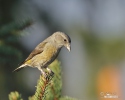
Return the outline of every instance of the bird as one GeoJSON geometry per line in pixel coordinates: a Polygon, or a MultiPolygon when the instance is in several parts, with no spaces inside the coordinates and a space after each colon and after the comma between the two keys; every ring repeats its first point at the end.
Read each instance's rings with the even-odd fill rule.
{"type": "Polygon", "coordinates": [[[40,70],[42,75],[46,77],[46,74],[43,69],[47,69],[47,70],[49,73],[54,72],[52,70],[47,67],[57,58],[57,57],[62,47],[66,47],[70,53],[71,47],[71,40],[69,36],[63,32],[58,31],[56,32],[55,32],[50,36],[36,46],[35,48],[29,55],[21,64],[18,68],[16,68],[13,72],[17,71],[17,72],[22,69],[26,67],[29,67],[38,68],[38,70],[40,70]]]}

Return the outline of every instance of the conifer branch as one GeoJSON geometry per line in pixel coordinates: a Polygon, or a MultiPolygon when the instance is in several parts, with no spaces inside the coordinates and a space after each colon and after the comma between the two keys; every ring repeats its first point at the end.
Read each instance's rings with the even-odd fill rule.
{"type": "Polygon", "coordinates": [[[9,100],[24,100],[21,98],[21,94],[19,94],[16,90],[15,92],[11,92],[9,95],[9,100]]]}
{"type": "Polygon", "coordinates": [[[41,75],[39,81],[38,79],[37,88],[35,94],[33,97],[33,100],[44,100],[47,93],[47,88],[53,76],[52,76],[49,74],[47,74],[47,78],[43,78],[45,77],[41,75]]]}

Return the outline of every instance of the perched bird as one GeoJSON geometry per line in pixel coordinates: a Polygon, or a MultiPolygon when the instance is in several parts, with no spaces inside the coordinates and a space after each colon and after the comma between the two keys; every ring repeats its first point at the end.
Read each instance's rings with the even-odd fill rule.
{"type": "Polygon", "coordinates": [[[42,42],[36,46],[36,47],[30,54],[27,58],[21,65],[22,66],[20,66],[13,71],[19,71],[21,69],[30,66],[28,67],[38,68],[45,77],[46,75],[46,74],[43,70],[45,67],[49,72],[50,73],[52,72],[51,69],[48,68],[48,65],[52,63],[56,58],[58,55],[60,51],[63,46],[67,48],[70,52],[71,48],[71,45],[70,47],[71,41],[70,37],[66,34],[62,32],[56,32],[54,33],[50,36],[47,38],[42,42]]]}

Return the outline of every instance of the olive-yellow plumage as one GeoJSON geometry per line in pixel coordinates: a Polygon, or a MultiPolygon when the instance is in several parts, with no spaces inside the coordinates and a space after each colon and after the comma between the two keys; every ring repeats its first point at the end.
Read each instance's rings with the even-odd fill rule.
{"type": "Polygon", "coordinates": [[[36,46],[36,47],[30,54],[27,59],[23,62],[21,66],[20,66],[16,69],[13,71],[18,71],[23,68],[30,66],[31,67],[38,68],[44,76],[45,75],[46,75],[44,71],[43,72],[43,68],[47,68],[47,69],[50,73],[51,71],[48,67],[48,65],[52,63],[55,60],[59,53],[62,47],[65,46],[70,52],[71,47],[70,46],[71,40],[69,36],[62,32],[56,32],[54,33],[42,42],[36,46]]]}

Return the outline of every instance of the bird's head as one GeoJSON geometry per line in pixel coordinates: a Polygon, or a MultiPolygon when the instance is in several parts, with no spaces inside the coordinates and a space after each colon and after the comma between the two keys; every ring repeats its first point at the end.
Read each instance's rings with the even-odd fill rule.
{"type": "Polygon", "coordinates": [[[70,51],[71,49],[71,41],[70,37],[66,34],[62,32],[56,32],[52,35],[54,36],[54,41],[55,41],[57,46],[60,48],[64,46],[65,47],[70,51]]]}

